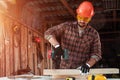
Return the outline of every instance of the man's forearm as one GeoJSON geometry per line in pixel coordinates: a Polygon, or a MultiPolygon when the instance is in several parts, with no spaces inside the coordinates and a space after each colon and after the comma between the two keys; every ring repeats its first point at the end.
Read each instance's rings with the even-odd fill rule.
{"type": "Polygon", "coordinates": [[[60,45],[58,41],[57,41],[55,37],[52,37],[48,40],[51,44],[52,45],[55,47],[59,46],[60,45]]]}
{"type": "Polygon", "coordinates": [[[87,62],[90,66],[91,67],[97,62],[96,59],[92,58],[89,58],[91,59],[87,62]]]}

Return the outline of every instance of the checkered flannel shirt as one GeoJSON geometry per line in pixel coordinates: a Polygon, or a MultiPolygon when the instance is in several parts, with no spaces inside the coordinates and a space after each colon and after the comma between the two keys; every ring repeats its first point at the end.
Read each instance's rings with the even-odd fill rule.
{"type": "MultiPolygon", "coordinates": [[[[99,61],[101,58],[101,44],[99,35],[97,31],[89,25],[86,27],[82,33],[79,33],[78,25],[77,22],[67,22],[63,23],[59,25],[49,28],[45,33],[45,38],[48,40],[53,36],[57,38],[58,38],[62,39],[60,41],[60,45],[61,43],[62,48],[68,50],[69,59],[67,60],[62,59],[60,64],[60,68],[65,69],[77,68],[78,67],[82,64],[87,62],[91,57],[96,59],[96,61],[99,61]]],[[[55,65],[58,66],[59,66],[59,64],[59,63],[55,65]]]]}

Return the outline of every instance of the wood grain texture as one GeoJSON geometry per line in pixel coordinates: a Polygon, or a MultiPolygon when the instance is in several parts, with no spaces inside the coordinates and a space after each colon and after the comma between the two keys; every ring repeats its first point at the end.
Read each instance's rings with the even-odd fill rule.
{"type": "MultiPolygon", "coordinates": [[[[36,46],[34,42],[32,40],[32,36],[39,36],[39,34],[35,32],[35,31],[30,28],[27,27],[22,24],[21,24],[15,20],[12,19],[8,17],[4,17],[4,18],[0,16],[0,22],[3,24],[0,24],[0,77],[7,76],[12,76],[17,74],[19,70],[20,71],[27,70],[27,68],[30,68],[31,72],[32,72],[36,75],[40,75],[41,74],[38,69],[37,57],[36,52],[37,52],[36,50],[36,46]],[[29,35],[29,31],[31,31],[32,34],[29,35]],[[34,53],[34,57],[33,55],[34,53]],[[33,60],[34,58],[34,62],[33,60]]],[[[43,70],[43,67],[41,67],[41,70],[43,70]]],[[[42,52],[43,54],[43,50],[40,49],[42,52]]],[[[42,62],[41,66],[43,64],[42,62]]]]}
{"type": "MultiPolygon", "coordinates": [[[[76,69],[44,69],[44,70],[43,74],[46,75],[80,75],[80,71],[76,69]]],[[[99,68],[95,69],[90,69],[89,75],[90,74],[115,74],[119,73],[119,69],[115,68],[99,68]]]]}

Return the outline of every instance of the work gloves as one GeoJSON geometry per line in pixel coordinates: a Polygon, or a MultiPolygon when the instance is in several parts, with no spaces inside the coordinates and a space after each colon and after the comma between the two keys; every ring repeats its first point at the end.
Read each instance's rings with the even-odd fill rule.
{"type": "Polygon", "coordinates": [[[59,47],[55,48],[54,47],[54,52],[52,54],[52,58],[55,59],[61,59],[61,55],[62,57],[64,53],[64,51],[61,47],[60,45],[59,47]]]}
{"type": "Polygon", "coordinates": [[[64,51],[61,47],[60,45],[59,47],[55,48],[54,49],[52,53],[52,58],[55,69],[59,69],[60,68],[61,56],[63,56],[64,52],[64,51]]]}
{"type": "Polygon", "coordinates": [[[90,69],[90,68],[89,64],[86,63],[77,68],[78,69],[83,73],[88,73],[90,69]]]}

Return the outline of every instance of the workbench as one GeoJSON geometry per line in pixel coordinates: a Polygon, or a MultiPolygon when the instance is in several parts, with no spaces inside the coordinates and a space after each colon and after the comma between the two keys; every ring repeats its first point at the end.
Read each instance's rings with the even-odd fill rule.
{"type": "MultiPolygon", "coordinates": [[[[43,71],[43,75],[42,76],[36,75],[27,75],[29,74],[20,75],[5,77],[1,77],[0,80],[66,80],[66,77],[75,77],[75,80],[85,80],[87,76],[88,75],[81,75],[79,70],[75,69],[44,69],[43,71]]],[[[93,75],[98,74],[118,74],[119,73],[119,69],[115,68],[100,68],[98,69],[91,69],[89,73],[90,74],[95,74],[93,75]]],[[[120,80],[120,79],[116,78],[107,78],[107,80],[120,80]]]]}
{"type": "MultiPolygon", "coordinates": [[[[91,71],[86,75],[87,74],[83,74],[79,71],[81,70],[73,69],[44,69],[43,72],[44,75],[50,75],[54,78],[57,78],[55,79],[53,80],[59,80],[57,79],[64,80],[68,77],[74,77],[75,79],[76,80],[87,80],[89,74],[90,75],[97,75],[110,74],[119,74],[119,69],[117,68],[94,68],[89,70],[91,71]],[[59,79],[62,78],[64,79],[59,79]]],[[[113,79],[115,78],[111,79],[113,78],[109,79],[109,78],[106,80],[120,80],[120,79],[113,79]]]]}
{"type": "MultiPolygon", "coordinates": [[[[0,80],[66,80],[64,78],[62,79],[51,79],[53,78],[49,79],[45,78],[40,78],[44,76],[37,76],[37,78],[30,78],[32,79],[26,78],[18,78],[10,79],[7,77],[0,77],[0,80]]],[[[106,80],[120,80],[120,79],[116,78],[109,78],[106,80]]],[[[75,79],[78,80],[80,79],[75,79]]]]}

